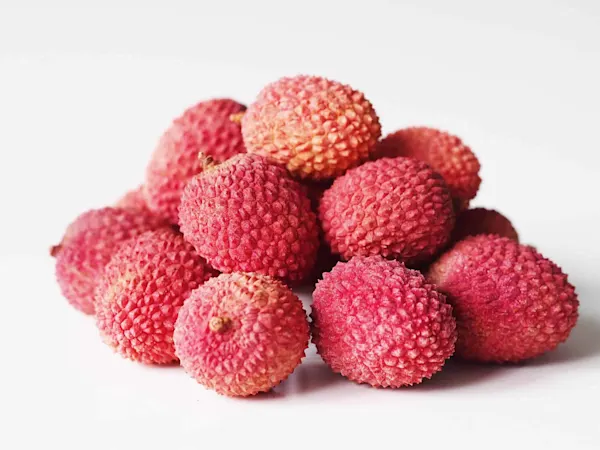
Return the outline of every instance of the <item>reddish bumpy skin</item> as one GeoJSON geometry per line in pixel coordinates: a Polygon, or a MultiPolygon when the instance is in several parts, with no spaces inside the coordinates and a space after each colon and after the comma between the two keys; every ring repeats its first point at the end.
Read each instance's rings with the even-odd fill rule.
{"type": "Polygon", "coordinates": [[[300,301],[283,283],[263,275],[234,273],[221,275],[212,279],[193,292],[182,308],[176,323],[174,336],[176,352],[185,370],[201,384],[223,395],[236,396],[248,396],[268,391],[287,377],[301,361],[309,340],[309,328],[307,318],[300,301]]]}
{"type": "Polygon", "coordinates": [[[299,281],[309,274],[314,264],[319,243],[316,219],[304,190],[300,184],[292,179],[284,168],[268,163],[266,159],[257,155],[244,154],[236,156],[224,163],[207,168],[189,182],[183,194],[180,215],[181,229],[186,238],[211,265],[222,272],[254,272],[277,277],[290,281],[299,281]]]}
{"type": "Polygon", "coordinates": [[[418,271],[409,270],[400,262],[386,260],[378,256],[368,257],[355,257],[347,263],[340,263],[318,283],[313,295],[312,315],[313,321],[313,341],[324,361],[335,371],[358,383],[367,383],[376,387],[397,387],[416,384],[438,372],[453,353],[456,339],[456,326],[451,307],[446,303],[444,295],[436,291],[418,271]]]}
{"type": "Polygon", "coordinates": [[[128,192],[122,197],[118,200],[115,206],[120,208],[134,210],[138,210],[149,211],[149,210],[144,194],[144,189],[142,185],[128,192]]]}
{"type": "Polygon", "coordinates": [[[456,225],[452,237],[452,242],[456,242],[469,236],[473,236],[483,234],[495,234],[500,236],[509,238],[518,242],[519,240],[517,232],[508,218],[496,211],[483,208],[474,208],[463,211],[457,216],[456,225]]]}
{"type": "Polygon", "coordinates": [[[245,152],[239,121],[231,120],[231,116],[244,111],[245,106],[229,99],[216,99],[199,103],[183,113],[162,136],[149,164],[146,173],[145,195],[151,210],[175,224],[178,219],[178,210],[181,194],[187,181],[202,170],[202,162],[197,158],[200,152],[218,161],[224,161],[236,154],[245,152]]]}
{"type": "Polygon", "coordinates": [[[123,242],[146,231],[167,226],[164,221],[146,212],[107,207],[102,209],[88,211],[77,218],[68,228],[60,244],[53,247],[51,252],[56,258],[56,277],[63,294],[74,307],[87,314],[94,314],[94,293],[99,277],[115,251],[123,242]]]}
{"type": "Polygon", "coordinates": [[[573,286],[567,281],[567,277],[556,264],[545,258],[531,247],[522,245],[510,239],[493,235],[480,235],[465,239],[456,245],[431,266],[428,277],[442,292],[447,294],[448,302],[453,306],[458,328],[457,355],[465,359],[486,362],[516,362],[535,357],[555,348],[558,344],[566,340],[578,317],[578,300],[573,286]]]}
{"type": "Polygon", "coordinates": [[[192,291],[216,273],[195,251],[191,245],[185,242],[181,234],[167,228],[147,232],[123,244],[108,264],[97,288],[95,300],[97,325],[104,341],[117,352],[128,359],[149,364],[165,364],[177,361],[173,341],[173,330],[179,310],[192,291]]]}
{"type": "Polygon", "coordinates": [[[441,174],[450,188],[451,193],[459,209],[467,208],[470,200],[474,198],[479,188],[481,181],[479,175],[480,165],[478,160],[470,148],[463,143],[460,138],[436,129],[424,127],[411,127],[394,132],[385,137],[377,146],[373,153],[374,158],[403,156],[419,159],[429,164],[433,169],[441,174]]]}
{"type": "Polygon", "coordinates": [[[447,243],[454,224],[454,215],[451,196],[444,180],[425,163],[411,158],[384,158],[373,162],[368,162],[335,180],[333,185],[322,197],[319,208],[319,215],[326,239],[334,253],[340,254],[346,260],[354,256],[381,255],[385,257],[398,258],[410,264],[416,264],[426,260],[447,243]]]}
{"type": "Polygon", "coordinates": [[[346,85],[315,76],[298,76],[291,78],[283,78],[265,87],[259,94],[257,99],[248,109],[242,120],[242,131],[248,151],[265,156],[287,167],[292,174],[300,178],[323,179],[335,177],[366,160],[380,137],[381,129],[378,118],[370,102],[359,92],[346,85]]]}

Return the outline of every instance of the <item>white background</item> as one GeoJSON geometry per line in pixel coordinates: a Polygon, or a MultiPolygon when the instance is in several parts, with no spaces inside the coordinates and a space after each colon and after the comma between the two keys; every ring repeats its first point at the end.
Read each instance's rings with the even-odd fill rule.
{"type": "Polygon", "coordinates": [[[596,1],[310,2],[167,2],[97,2],[97,7],[84,7],[82,2],[0,2],[0,236],[1,448],[152,448],[309,447],[356,448],[432,448],[599,449],[598,406],[600,399],[600,263],[598,166],[600,103],[600,3],[596,1]],[[468,142],[481,159],[483,183],[475,204],[498,208],[512,219],[524,242],[533,244],[563,267],[581,295],[581,318],[569,342],[555,352],[524,365],[505,367],[469,366],[453,363],[429,382],[409,389],[379,390],[356,385],[330,373],[311,349],[305,362],[274,393],[247,400],[226,399],[203,389],[178,368],[147,368],[121,359],[100,342],[93,321],[69,307],[56,286],[48,247],[59,240],[66,225],[82,210],[109,204],[143,179],[145,164],[162,130],[186,107],[202,99],[226,95],[248,103],[265,83],[296,73],[319,74],[343,81],[365,92],[380,115],[385,133],[409,125],[432,125],[452,131],[468,142]]]}

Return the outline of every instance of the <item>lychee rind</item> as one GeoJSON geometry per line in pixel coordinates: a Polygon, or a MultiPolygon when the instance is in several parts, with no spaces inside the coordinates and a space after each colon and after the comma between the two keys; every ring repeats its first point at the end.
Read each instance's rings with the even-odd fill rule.
{"type": "Polygon", "coordinates": [[[408,264],[415,264],[427,260],[448,242],[454,223],[454,214],[450,192],[442,177],[421,160],[401,158],[383,158],[352,169],[334,181],[333,186],[324,193],[319,206],[319,214],[325,237],[333,252],[339,254],[346,260],[354,256],[379,255],[404,261],[408,264]]]}
{"type": "Polygon", "coordinates": [[[202,171],[202,163],[198,158],[199,152],[218,161],[224,161],[234,155],[245,152],[240,124],[230,119],[231,115],[245,111],[245,106],[231,99],[215,99],[199,103],[185,111],[183,115],[175,120],[169,129],[162,135],[146,170],[145,196],[151,210],[156,214],[167,219],[172,223],[177,224],[180,199],[184,187],[188,180],[202,171]]]}
{"type": "Polygon", "coordinates": [[[418,159],[427,163],[436,171],[442,175],[449,187],[454,200],[458,210],[466,209],[471,199],[475,198],[481,182],[479,175],[480,164],[477,158],[470,148],[458,137],[437,129],[425,127],[411,127],[402,129],[388,135],[378,144],[373,153],[373,158],[405,156],[418,159]]]}
{"type": "Polygon", "coordinates": [[[312,316],[312,331],[313,341],[323,359],[333,370],[358,383],[367,383],[375,387],[398,387],[417,384],[440,370],[448,358],[453,354],[456,337],[456,326],[451,306],[446,303],[444,295],[440,293],[417,271],[407,269],[401,262],[386,260],[379,256],[366,257],[356,257],[345,263],[339,263],[318,282],[313,295],[312,316]]]}
{"type": "Polygon", "coordinates": [[[52,253],[56,258],[56,277],[63,294],[74,307],[87,314],[94,314],[94,292],[101,274],[116,250],[124,242],[146,231],[168,226],[166,222],[151,214],[143,211],[136,211],[119,208],[106,207],[101,209],[91,210],[79,216],[67,229],[61,243],[52,249],[52,253]]]}
{"type": "Polygon", "coordinates": [[[532,247],[519,244],[511,239],[494,235],[478,235],[459,242],[430,267],[427,278],[447,295],[448,302],[453,306],[458,328],[457,355],[465,359],[486,362],[517,362],[538,356],[553,349],[567,339],[577,320],[579,303],[574,288],[568,281],[567,277],[556,264],[545,258],[532,247]]]}
{"type": "Polygon", "coordinates": [[[332,178],[343,174],[346,170],[367,160],[381,133],[379,120],[371,104],[362,93],[346,85],[320,77],[303,75],[279,80],[266,86],[259,94],[255,102],[250,105],[242,120],[242,133],[249,152],[265,156],[286,167],[295,177],[319,180],[332,178]]]}
{"type": "Polygon", "coordinates": [[[180,216],[181,229],[185,237],[212,266],[222,272],[254,272],[281,278],[287,281],[300,281],[308,275],[314,265],[319,244],[317,221],[303,187],[291,177],[284,168],[270,163],[260,155],[242,154],[205,171],[191,180],[186,187],[182,196],[180,216]]]}
{"type": "Polygon", "coordinates": [[[494,234],[512,239],[518,242],[519,240],[518,234],[509,219],[497,211],[483,208],[474,208],[460,212],[457,217],[456,224],[452,237],[452,242],[456,242],[469,236],[473,236],[483,234],[494,234]]]}
{"type": "Polygon", "coordinates": [[[129,191],[124,195],[116,202],[115,207],[124,208],[122,209],[140,210],[149,211],[148,205],[144,195],[144,189],[142,184],[136,188],[129,191]]]}
{"type": "Polygon", "coordinates": [[[165,364],[177,361],[173,341],[173,330],[179,310],[192,291],[201,285],[209,278],[217,274],[196,252],[192,246],[184,241],[183,236],[169,228],[149,231],[124,243],[115,254],[107,265],[96,290],[95,304],[97,325],[104,341],[117,352],[128,359],[149,364],[165,364]]]}
{"type": "Polygon", "coordinates": [[[269,277],[257,274],[226,273],[210,280],[192,293],[181,309],[176,323],[174,336],[176,352],[184,369],[201,384],[221,394],[231,396],[248,396],[268,391],[289,376],[304,356],[309,340],[309,328],[307,318],[301,302],[283,283],[269,277]]]}

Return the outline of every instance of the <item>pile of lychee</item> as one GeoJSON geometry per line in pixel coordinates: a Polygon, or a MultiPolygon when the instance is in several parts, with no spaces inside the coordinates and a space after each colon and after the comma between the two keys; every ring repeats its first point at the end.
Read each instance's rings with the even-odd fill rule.
{"type": "Polygon", "coordinates": [[[471,149],[456,136],[428,127],[403,128],[382,139],[379,119],[366,96],[347,85],[315,76],[295,76],[267,85],[248,108],[228,98],[203,101],[183,112],[162,135],[148,165],[143,185],[126,195],[114,205],[85,212],[69,225],[62,239],[51,251],[56,260],[56,275],[63,294],[76,309],[94,316],[102,339],[121,356],[147,364],[178,363],[201,384],[227,396],[247,396],[270,390],[293,372],[303,358],[311,337],[326,365],[353,381],[379,387],[398,387],[417,384],[437,373],[452,354],[461,359],[486,363],[518,362],[546,353],[567,339],[578,318],[578,296],[562,270],[532,247],[520,244],[513,224],[499,212],[482,208],[468,209],[480,186],[479,163],[471,149]],[[292,287],[315,284],[310,321],[292,287]]]}

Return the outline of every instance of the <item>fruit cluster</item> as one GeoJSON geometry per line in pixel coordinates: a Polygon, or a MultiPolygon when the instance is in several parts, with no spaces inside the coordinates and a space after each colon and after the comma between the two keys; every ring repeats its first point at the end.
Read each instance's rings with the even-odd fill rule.
{"type": "Polygon", "coordinates": [[[94,314],[102,339],[124,357],[149,364],[179,363],[199,383],[224,395],[246,396],[268,391],[287,377],[302,360],[311,337],[320,355],[331,369],[356,382],[379,387],[397,387],[419,383],[437,373],[453,354],[462,359],[483,362],[515,362],[542,355],[567,339],[578,318],[578,296],[560,268],[531,247],[520,244],[511,222],[497,211],[468,207],[481,183],[478,158],[458,137],[432,128],[406,128],[382,138],[378,115],[364,95],[348,86],[319,77],[299,76],[281,79],[265,87],[248,108],[230,99],[207,100],[189,108],[166,129],[149,163],[144,184],[110,207],[85,212],[69,225],[60,243],[52,248],[58,282],[69,303],[86,314],[94,314]],[[316,282],[310,322],[292,287],[316,282]]]}

